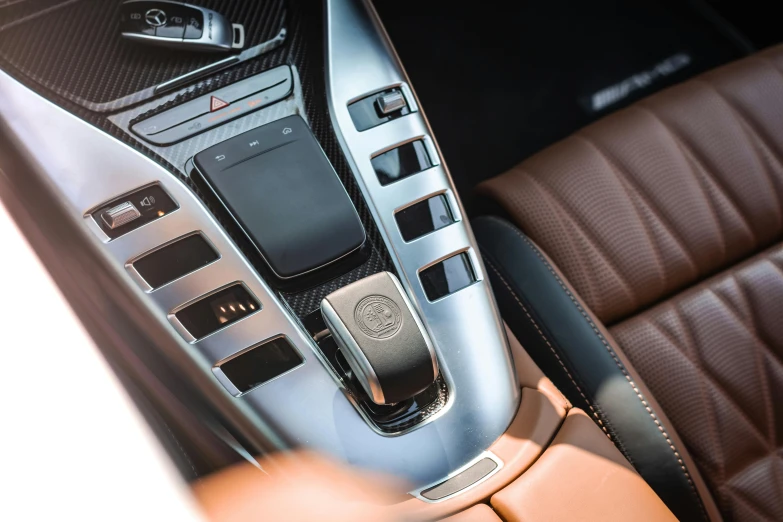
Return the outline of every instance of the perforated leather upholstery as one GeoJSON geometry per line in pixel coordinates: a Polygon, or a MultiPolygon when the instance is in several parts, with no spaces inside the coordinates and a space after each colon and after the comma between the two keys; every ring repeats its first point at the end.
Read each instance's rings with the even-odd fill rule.
{"type": "Polygon", "coordinates": [[[658,94],[586,128],[528,160],[508,172],[481,185],[479,191],[496,199],[524,232],[556,261],[594,313],[603,321],[614,322],[779,240],[783,231],[783,89],[783,48],[775,48],[658,94]]]}
{"type": "MultiPolygon", "coordinates": [[[[723,516],[731,520],[783,520],[783,234],[783,45],[731,64],[649,98],[588,127],[479,187],[479,192],[494,199],[517,227],[547,253],[596,316],[604,323],[669,418],[707,482],[723,516]]],[[[574,362],[566,357],[563,366],[578,375],[590,369],[568,367],[574,362]]],[[[504,266],[507,275],[520,267],[504,266]]],[[[600,397],[589,397],[601,409],[600,397]]]]}

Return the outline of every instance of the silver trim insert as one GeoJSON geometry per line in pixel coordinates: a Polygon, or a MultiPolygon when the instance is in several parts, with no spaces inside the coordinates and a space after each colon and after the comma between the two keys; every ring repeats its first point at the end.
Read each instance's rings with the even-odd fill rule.
{"type": "Polygon", "coordinates": [[[431,457],[411,467],[438,467],[441,471],[439,478],[428,483],[440,483],[446,475],[474,460],[504,433],[517,411],[520,393],[504,331],[469,222],[463,219],[464,211],[430,128],[393,48],[369,0],[327,0],[327,96],[333,127],[382,237],[392,256],[401,284],[431,337],[441,370],[449,388],[449,402],[439,415],[427,420],[403,438],[412,440],[418,434],[436,428],[444,437],[432,448],[449,455],[449,461],[436,464],[431,457]],[[447,193],[455,223],[407,243],[402,239],[394,215],[395,211],[438,193],[447,193]],[[478,282],[434,302],[428,301],[418,277],[419,270],[460,252],[467,252],[478,282]],[[401,144],[423,137],[434,167],[385,186],[381,185],[371,164],[372,157],[401,144]],[[347,106],[353,101],[390,88],[401,88],[412,113],[363,131],[356,131],[347,106]]]}
{"type": "Polygon", "coordinates": [[[431,504],[436,504],[451,499],[468,491],[476,487],[489,479],[500,471],[504,466],[504,462],[491,451],[485,451],[469,462],[460,468],[454,471],[447,476],[410,492],[411,495],[424,502],[431,504]],[[421,492],[436,486],[448,480],[461,473],[485,458],[488,458],[496,463],[497,467],[485,476],[467,487],[443,498],[435,500],[428,499],[422,496],[421,492]]]}

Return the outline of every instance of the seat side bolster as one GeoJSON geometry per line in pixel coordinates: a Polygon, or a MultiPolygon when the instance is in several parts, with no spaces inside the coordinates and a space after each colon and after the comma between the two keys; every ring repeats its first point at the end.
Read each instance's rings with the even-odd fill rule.
{"type": "Polygon", "coordinates": [[[510,223],[496,217],[481,217],[472,223],[500,309],[507,323],[534,360],[574,404],[583,407],[678,518],[682,520],[708,519],[702,497],[709,512],[718,516],[711,497],[702,482],[694,465],[690,464],[684,448],[644,387],[606,331],[581,302],[552,264],[532,242],[510,223]]]}

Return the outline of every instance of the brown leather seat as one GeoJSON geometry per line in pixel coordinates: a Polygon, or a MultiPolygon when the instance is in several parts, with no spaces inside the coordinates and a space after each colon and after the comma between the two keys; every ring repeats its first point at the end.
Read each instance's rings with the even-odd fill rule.
{"type": "Polygon", "coordinates": [[[479,186],[480,193],[493,199],[517,229],[497,218],[478,218],[473,225],[504,317],[534,358],[574,403],[589,412],[680,520],[706,516],[714,502],[728,520],[783,520],[783,152],[783,49],[782,45],[721,68],[653,96],[580,131],[507,172],[479,186]],[[704,478],[710,493],[698,487],[704,478]]]}

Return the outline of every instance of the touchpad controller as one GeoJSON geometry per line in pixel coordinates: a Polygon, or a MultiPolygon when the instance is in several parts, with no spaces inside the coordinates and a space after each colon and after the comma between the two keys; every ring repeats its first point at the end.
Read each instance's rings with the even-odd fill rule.
{"type": "Polygon", "coordinates": [[[323,267],[359,249],[365,240],[365,232],[355,208],[338,176],[301,116],[291,116],[239,135],[209,148],[196,155],[194,161],[197,170],[278,277],[288,279],[323,267]]]}

